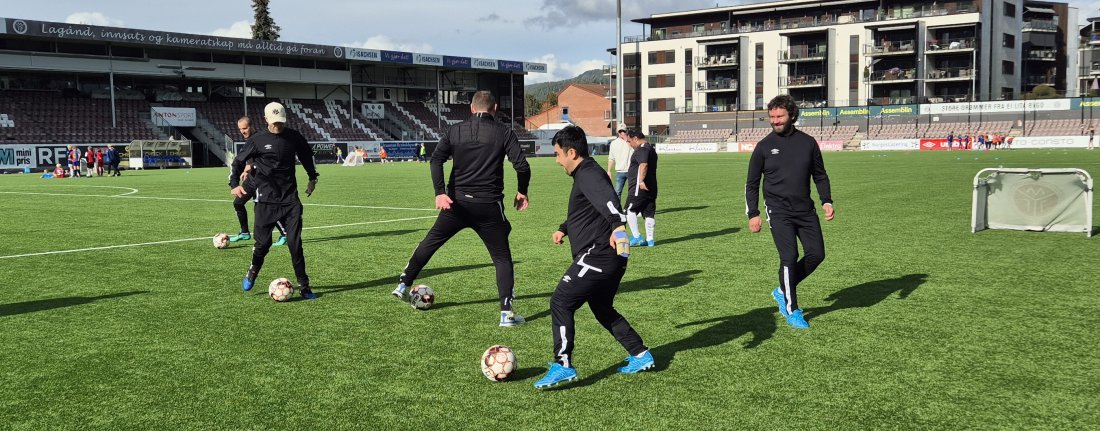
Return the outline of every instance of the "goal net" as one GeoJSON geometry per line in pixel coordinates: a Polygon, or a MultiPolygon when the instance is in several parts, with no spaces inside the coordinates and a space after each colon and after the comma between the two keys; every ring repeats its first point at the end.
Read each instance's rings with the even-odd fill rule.
{"type": "Polygon", "coordinates": [[[1034,231],[1083,232],[1092,237],[1093,179],[1086,171],[1079,169],[1030,169],[988,168],[980,171],[974,178],[972,217],[972,233],[987,229],[1004,229],[1034,231]]]}

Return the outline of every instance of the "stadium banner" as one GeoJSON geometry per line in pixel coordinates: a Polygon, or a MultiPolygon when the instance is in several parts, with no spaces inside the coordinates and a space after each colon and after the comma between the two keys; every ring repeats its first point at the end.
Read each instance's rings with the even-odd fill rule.
{"type": "Polygon", "coordinates": [[[920,104],[920,115],[926,115],[980,113],[1017,113],[1029,111],[1058,111],[1071,109],[1070,99],[1045,99],[1041,100],[1013,100],[982,102],[947,103],[933,104],[920,104]]]}
{"type": "Polygon", "coordinates": [[[351,60],[378,61],[382,61],[381,50],[352,48],[345,48],[345,58],[351,60]]]}
{"type": "Polygon", "coordinates": [[[910,115],[916,115],[920,108],[916,105],[887,105],[885,106],[871,106],[869,110],[869,115],[872,117],[910,115]]]}
{"type": "Polygon", "coordinates": [[[269,54],[284,54],[320,58],[344,58],[343,47],[274,41],[232,38],[225,37],[111,27],[18,19],[10,20],[4,22],[4,33],[50,38],[59,41],[72,41],[76,40],[135,44],[147,46],[164,46],[269,54]]]}
{"type": "Polygon", "coordinates": [[[864,140],[860,142],[860,151],[894,151],[919,150],[920,146],[920,139],[888,139],[886,140],[864,140]]]}
{"type": "Polygon", "coordinates": [[[738,146],[738,152],[753,152],[754,149],[756,145],[756,143],[739,143],[738,146]]]}
{"type": "Polygon", "coordinates": [[[498,61],[493,59],[472,58],[472,68],[478,69],[497,70],[498,68],[498,61]]]}
{"type": "Polygon", "coordinates": [[[818,141],[818,145],[821,151],[842,151],[845,141],[818,141]]]}
{"type": "Polygon", "coordinates": [[[7,29],[6,18],[0,18],[0,34],[5,34],[7,29]]]}
{"type": "Polygon", "coordinates": [[[813,118],[831,118],[837,116],[837,108],[807,108],[805,109],[799,109],[799,122],[801,123],[804,119],[813,118]]]}
{"type": "Polygon", "coordinates": [[[523,72],[523,64],[522,62],[503,60],[498,60],[498,70],[506,72],[523,72]]]}
{"type": "Polygon", "coordinates": [[[443,63],[445,67],[454,68],[471,68],[471,58],[467,57],[459,57],[449,56],[443,55],[443,63]]]}
{"type": "MultiPolygon", "coordinates": [[[[409,142],[403,141],[387,141],[376,143],[385,147],[389,159],[412,159],[416,156],[416,152],[418,141],[413,141],[409,142]]],[[[374,156],[377,157],[377,151],[374,156]]]]}
{"type": "Polygon", "coordinates": [[[176,127],[196,127],[196,112],[195,108],[182,108],[172,107],[152,106],[150,113],[153,124],[160,126],[166,125],[176,127]]]}
{"type": "Polygon", "coordinates": [[[837,117],[845,118],[849,118],[858,117],[862,118],[870,116],[870,109],[867,107],[850,107],[846,108],[837,108],[837,117]]]}
{"type": "Polygon", "coordinates": [[[1033,136],[1031,137],[1019,136],[1014,137],[1010,146],[1015,149],[1069,148],[1088,148],[1088,136],[1045,136],[1041,137],[1033,136]]]}
{"type": "Polygon", "coordinates": [[[524,72],[547,73],[547,65],[542,63],[530,63],[524,62],[523,67],[524,65],[524,72]]]}
{"type": "Polygon", "coordinates": [[[35,161],[35,147],[30,145],[2,145],[0,148],[0,169],[21,169],[25,167],[30,168],[35,168],[39,165],[35,161]]]}
{"type": "Polygon", "coordinates": [[[385,119],[385,105],[381,103],[363,103],[361,106],[361,112],[364,117],[368,119],[385,119]]]}
{"type": "Polygon", "coordinates": [[[920,151],[939,151],[952,149],[947,146],[946,139],[939,138],[935,139],[920,139],[920,151]]]}
{"type": "Polygon", "coordinates": [[[413,64],[422,65],[439,66],[443,66],[443,57],[440,55],[424,54],[415,53],[413,56],[413,64]]]}
{"type": "Polygon", "coordinates": [[[656,149],[659,154],[672,153],[713,153],[719,151],[719,143],[701,143],[679,144],[668,144],[660,143],[655,145],[656,149]]]}
{"type": "Polygon", "coordinates": [[[381,50],[382,60],[386,62],[396,63],[411,64],[413,63],[413,54],[408,52],[391,51],[381,50]]]}

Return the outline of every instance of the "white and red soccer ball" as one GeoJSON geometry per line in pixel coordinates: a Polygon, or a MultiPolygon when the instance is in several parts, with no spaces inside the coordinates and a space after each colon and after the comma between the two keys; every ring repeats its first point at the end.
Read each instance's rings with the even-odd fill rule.
{"type": "Polygon", "coordinates": [[[428,286],[421,284],[421,285],[414,286],[410,292],[410,303],[412,307],[421,310],[427,310],[431,308],[434,303],[436,298],[434,290],[428,286]]]}
{"type": "Polygon", "coordinates": [[[223,249],[228,247],[229,242],[229,236],[225,233],[219,233],[213,237],[213,244],[215,248],[219,249],[223,249]]]}
{"type": "Polygon", "coordinates": [[[485,377],[490,380],[499,382],[508,378],[517,368],[517,362],[515,354],[509,347],[501,345],[494,345],[485,351],[481,359],[481,369],[485,377]]]}
{"type": "Polygon", "coordinates": [[[268,293],[271,299],[277,302],[285,302],[292,298],[294,291],[294,285],[286,278],[279,278],[274,280],[269,284],[268,293]]]}

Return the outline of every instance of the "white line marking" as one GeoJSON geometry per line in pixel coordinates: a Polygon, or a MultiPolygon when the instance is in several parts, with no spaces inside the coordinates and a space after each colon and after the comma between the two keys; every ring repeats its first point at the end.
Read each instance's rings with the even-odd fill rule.
{"type": "MultiPolygon", "coordinates": [[[[203,202],[231,203],[231,200],[191,198],[160,197],[146,196],[134,196],[129,193],[118,195],[75,194],[61,193],[26,192],[0,191],[0,194],[35,195],[54,196],[87,197],[98,197],[119,198],[140,199],[163,200],[203,202]]],[[[361,209],[407,210],[412,211],[438,211],[433,208],[411,208],[379,206],[352,205],[303,203],[303,206],[344,208],[361,209]]],[[[130,189],[136,191],[136,189],[130,189]]]]}
{"type": "MultiPolygon", "coordinates": [[[[210,241],[211,237],[200,237],[198,238],[191,238],[148,242],[144,243],[126,244],[106,246],[67,250],[52,251],[4,256],[0,256],[0,259],[8,259],[26,257],[49,255],[101,250],[164,244],[202,240],[210,241]]],[[[325,229],[374,224],[397,222],[433,218],[437,216],[422,216],[388,220],[361,222],[336,225],[305,227],[302,230],[325,229]]]]}

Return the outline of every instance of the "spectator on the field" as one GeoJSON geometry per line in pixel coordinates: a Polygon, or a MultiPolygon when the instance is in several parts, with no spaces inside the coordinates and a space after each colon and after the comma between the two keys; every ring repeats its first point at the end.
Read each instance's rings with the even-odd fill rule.
{"type": "Polygon", "coordinates": [[[952,131],[947,135],[946,140],[946,142],[949,149],[953,148],[954,135],[954,131],[952,131]]]}
{"type": "Polygon", "coordinates": [[[1088,137],[1089,135],[1088,144],[1088,149],[1091,150],[1094,148],[1094,129],[1095,128],[1091,127],[1088,130],[1088,137]]]}
{"type": "Polygon", "coordinates": [[[97,148],[95,152],[95,156],[96,176],[102,176],[103,174],[104,154],[101,148],[97,148]]]}
{"type": "Polygon", "coordinates": [[[109,158],[110,160],[108,163],[108,176],[120,176],[119,165],[121,160],[120,155],[117,149],[115,149],[113,145],[108,145],[108,149],[104,159],[109,158]]]}

